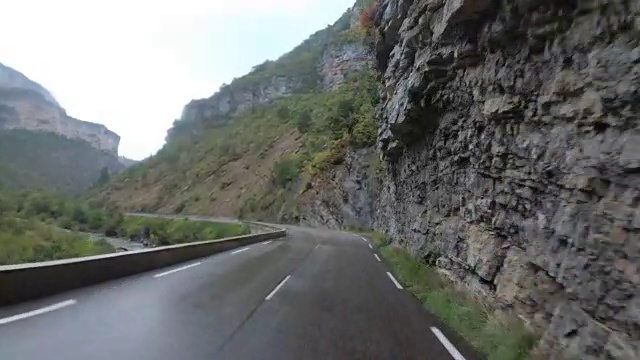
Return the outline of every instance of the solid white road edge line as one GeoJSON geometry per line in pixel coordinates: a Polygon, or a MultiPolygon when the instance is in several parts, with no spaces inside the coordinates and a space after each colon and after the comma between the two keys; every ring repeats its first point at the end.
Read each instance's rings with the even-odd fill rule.
{"type": "Polygon", "coordinates": [[[273,241],[271,240],[267,241],[266,241],[261,244],[263,245],[267,245],[271,243],[273,241]]]}
{"type": "Polygon", "coordinates": [[[152,277],[157,278],[172,274],[174,273],[188,269],[202,264],[202,262],[199,262],[185,266],[169,271],[157,274],[152,277]]]}
{"type": "Polygon", "coordinates": [[[249,250],[250,247],[246,247],[238,250],[233,251],[232,254],[236,254],[249,250]]]}
{"type": "Polygon", "coordinates": [[[374,254],[375,257],[378,262],[381,262],[381,260],[377,254],[374,254]]]}
{"type": "Polygon", "coordinates": [[[400,284],[390,272],[387,272],[388,277],[389,277],[398,289],[403,289],[402,285],[400,284]]]}
{"type": "Polygon", "coordinates": [[[28,312],[1,319],[0,320],[0,325],[5,325],[17,321],[54,311],[59,310],[66,307],[71,306],[77,303],[76,300],[68,300],[63,302],[46,307],[28,312]]]}
{"type": "Polygon", "coordinates": [[[446,337],[439,329],[435,327],[430,327],[431,330],[442,344],[443,344],[446,349],[455,360],[466,360],[464,357],[446,337]]]}
{"type": "Polygon", "coordinates": [[[266,300],[270,300],[281,287],[288,281],[291,276],[292,275],[288,275],[277,287],[264,299],[266,300]]]}

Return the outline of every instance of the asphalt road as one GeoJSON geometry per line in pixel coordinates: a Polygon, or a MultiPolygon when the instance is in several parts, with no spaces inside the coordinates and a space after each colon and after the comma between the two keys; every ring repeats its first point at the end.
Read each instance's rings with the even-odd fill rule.
{"type": "Polygon", "coordinates": [[[287,238],[259,244],[172,267],[117,280],[0,310],[0,360],[111,360],[115,359],[160,360],[272,359],[276,360],[331,359],[390,359],[475,360],[481,358],[458,336],[424,310],[422,305],[388,275],[389,268],[377,258],[373,249],[360,237],[337,232],[290,228],[287,238]]]}

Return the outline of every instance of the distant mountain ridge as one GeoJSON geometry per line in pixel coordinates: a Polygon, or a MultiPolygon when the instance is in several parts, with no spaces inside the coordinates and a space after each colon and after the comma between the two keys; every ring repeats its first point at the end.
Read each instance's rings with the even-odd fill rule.
{"type": "Polygon", "coordinates": [[[119,135],[110,130],[103,125],[79,120],[68,116],[66,112],[58,103],[48,90],[16,70],[0,63],[0,129],[21,129],[33,131],[41,131],[53,133],[71,139],[83,140],[99,150],[111,153],[117,156],[120,139],[119,135]]]}
{"type": "Polygon", "coordinates": [[[103,125],[79,120],[69,116],[47,89],[13,68],[0,64],[0,184],[14,188],[33,189],[48,189],[73,194],[79,194],[93,187],[107,168],[109,174],[115,174],[130,166],[131,162],[118,156],[120,137],[103,125]]]}
{"type": "Polygon", "coordinates": [[[1,63],[0,64],[0,87],[5,88],[15,88],[31,90],[36,92],[43,96],[48,101],[57,106],[60,106],[52,94],[41,85],[30,79],[23,74],[16,70],[1,63]]]}

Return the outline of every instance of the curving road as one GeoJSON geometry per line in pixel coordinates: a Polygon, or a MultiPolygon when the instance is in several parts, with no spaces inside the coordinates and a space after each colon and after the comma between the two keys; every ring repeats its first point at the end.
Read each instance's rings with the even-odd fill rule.
{"type": "Polygon", "coordinates": [[[425,311],[417,301],[389,274],[386,266],[363,238],[343,233],[290,227],[288,238],[258,244],[172,267],[117,280],[17,306],[0,309],[0,360],[110,360],[114,359],[163,360],[272,359],[276,360],[329,359],[392,359],[475,360],[481,358],[462,340],[425,311]]]}

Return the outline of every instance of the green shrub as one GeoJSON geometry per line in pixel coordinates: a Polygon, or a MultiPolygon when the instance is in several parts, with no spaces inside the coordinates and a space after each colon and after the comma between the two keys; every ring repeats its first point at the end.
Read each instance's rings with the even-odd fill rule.
{"type": "Polygon", "coordinates": [[[103,254],[115,251],[110,245],[104,242],[97,242],[90,240],[87,236],[58,229],[54,226],[46,225],[34,220],[25,220],[13,218],[0,218],[0,265],[14,264],[53,260],[103,254]]]}
{"type": "Polygon", "coordinates": [[[276,163],[274,167],[272,176],[274,183],[278,186],[283,188],[292,182],[296,181],[299,177],[300,168],[300,164],[299,160],[295,157],[285,157],[276,163]]]}
{"type": "Polygon", "coordinates": [[[282,120],[286,120],[290,118],[290,110],[286,105],[282,105],[280,106],[279,106],[276,112],[277,116],[282,120]]]}
{"type": "Polygon", "coordinates": [[[306,109],[305,109],[298,114],[296,118],[296,126],[298,130],[302,133],[307,133],[310,129],[312,124],[313,118],[312,120],[311,113],[306,109]]]}
{"type": "Polygon", "coordinates": [[[92,210],[88,213],[87,220],[87,225],[90,230],[103,230],[105,225],[105,216],[102,210],[92,210]]]}
{"type": "Polygon", "coordinates": [[[242,224],[230,223],[220,223],[205,221],[195,221],[183,219],[172,219],[141,217],[125,217],[120,232],[128,237],[136,237],[140,236],[145,228],[150,229],[151,241],[156,245],[171,245],[199,241],[212,240],[226,237],[244,235],[249,233],[249,228],[242,224]]]}
{"type": "Polygon", "coordinates": [[[239,213],[238,215],[241,219],[245,218],[249,215],[257,211],[259,208],[258,202],[255,196],[256,195],[251,195],[243,200],[239,209],[239,213]]]}
{"type": "Polygon", "coordinates": [[[88,210],[85,206],[78,204],[71,204],[69,210],[71,214],[70,218],[76,223],[79,224],[87,224],[89,218],[88,215],[88,210]]]}
{"type": "Polygon", "coordinates": [[[377,137],[378,125],[376,121],[373,106],[367,105],[361,108],[360,112],[355,115],[355,123],[351,138],[352,144],[354,147],[361,148],[371,146],[375,144],[377,137]]]}

